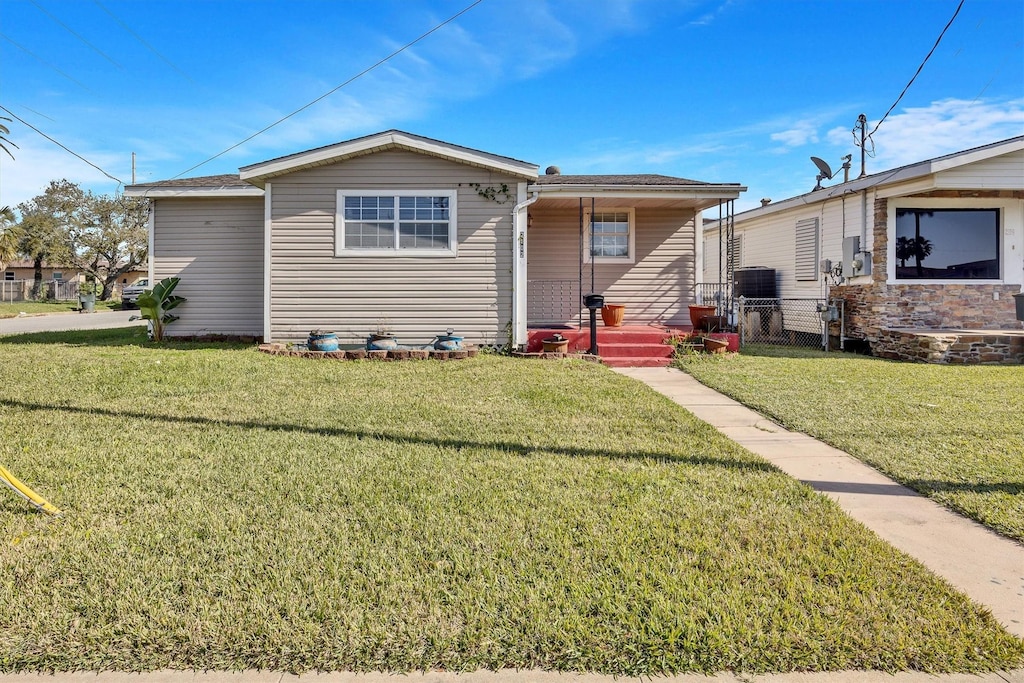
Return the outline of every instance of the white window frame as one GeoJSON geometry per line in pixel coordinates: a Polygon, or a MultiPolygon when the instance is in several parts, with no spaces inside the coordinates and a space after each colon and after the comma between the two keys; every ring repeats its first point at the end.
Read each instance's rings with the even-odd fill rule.
{"type": "Polygon", "coordinates": [[[63,271],[52,271],[51,275],[51,279],[55,281],[63,281],[63,271]]]}
{"type": "Polygon", "coordinates": [[[456,190],[393,189],[338,189],[335,222],[335,257],[438,257],[449,258],[457,256],[458,235],[457,212],[457,194],[456,190]],[[345,234],[346,222],[344,216],[345,198],[353,196],[368,197],[394,197],[394,218],[395,238],[394,247],[375,249],[345,248],[345,234]],[[399,219],[400,197],[446,197],[449,201],[449,228],[447,249],[399,248],[400,233],[399,224],[403,221],[399,219]]]}
{"type": "Polygon", "coordinates": [[[16,275],[15,271],[11,270],[6,270],[4,273],[4,281],[16,281],[16,275]]]}
{"type": "Polygon", "coordinates": [[[628,213],[628,251],[626,256],[604,256],[594,257],[591,252],[591,220],[592,212],[590,208],[586,208],[584,214],[585,230],[584,263],[607,263],[632,264],[636,263],[635,244],[636,228],[635,207],[599,207],[594,209],[593,213],[601,214],[612,213],[628,213]]]}
{"type": "Polygon", "coordinates": [[[1024,284],[1019,282],[1021,269],[1011,260],[1019,253],[1018,249],[1024,242],[1010,226],[1019,225],[1024,217],[1024,202],[995,198],[936,198],[898,197],[887,200],[887,228],[888,242],[886,246],[887,284],[894,285],[973,285],[996,284],[1024,284]],[[968,210],[975,209],[999,209],[999,251],[998,255],[1001,277],[997,279],[968,278],[964,279],[896,279],[896,209],[919,209],[926,210],[931,208],[968,210]]]}

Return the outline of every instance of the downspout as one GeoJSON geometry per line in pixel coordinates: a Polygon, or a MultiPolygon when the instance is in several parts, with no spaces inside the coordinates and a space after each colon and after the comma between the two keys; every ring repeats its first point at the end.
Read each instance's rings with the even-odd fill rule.
{"type": "Polygon", "coordinates": [[[513,266],[511,338],[512,347],[523,348],[527,343],[527,239],[528,217],[526,209],[540,198],[539,191],[535,191],[532,197],[526,198],[527,188],[525,183],[520,183],[518,194],[520,201],[512,208],[513,230],[513,266]]]}

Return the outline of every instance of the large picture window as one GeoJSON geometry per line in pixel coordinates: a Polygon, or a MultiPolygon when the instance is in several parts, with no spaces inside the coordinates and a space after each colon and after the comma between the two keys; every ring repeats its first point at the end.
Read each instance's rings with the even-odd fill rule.
{"type": "Polygon", "coordinates": [[[587,261],[608,262],[622,261],[630,263],[634,262],[635,232],[635,215],[633,210],[623,208],[594,211],[592,215],[588,212],[584,217],[588,229],[586,249],[587,261]]]}
{"type": "Polygon", "coordinates": [[[999,279],[999,235],[1000,215],[998,209],[934,209],[902,208],[896,210],[896,239],[895,244],[896,276],[897,280],[920,279],[948,280],[953,279],[999,279]]]}
{"type": "Polygon", "coordinates": [[[338,191],[337,241],[336,254],[343,255],[454,255],[456,250],[455,193],[427,191],[422,192],[384,193],[380,191],[338,191]]]}

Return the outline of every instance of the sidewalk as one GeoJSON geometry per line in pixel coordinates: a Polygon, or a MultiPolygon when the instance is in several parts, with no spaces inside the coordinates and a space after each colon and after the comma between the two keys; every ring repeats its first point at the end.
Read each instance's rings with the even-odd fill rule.
{"type": "Polygon", "coordinates": [[[615,371],[641,381],[668,397],[749,450],[760,455],[791,476],[836,500],[845,512],[897,548],[910,555],[979,604],[985,606],[1013,634],[1024,639],[1024,546],[1017,544],[891,480],[851,456],[803,434],[788,431],[737,402],[705,386],[683,372],[669,368],[622,368],[615,371]]]}

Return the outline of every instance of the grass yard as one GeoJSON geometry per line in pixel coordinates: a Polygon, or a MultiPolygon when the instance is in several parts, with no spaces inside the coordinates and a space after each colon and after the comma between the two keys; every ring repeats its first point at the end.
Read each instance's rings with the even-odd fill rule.
{"type": "Polygon", "coordinates": [[[1018,541],[1024,541],[1024,371],[1018,366],[952,366],[892,362],[860,355],[767,347],[745,347],[742,355],[719,359],[691,357],[678,360],[680,367],[703,383],[733,397],[788,428],[810,434],[861,459],[896,480],[1018,541]]]}
{"type": "MultiPolygon", "coordinates": [[[[48,300],[46,301],[34,301],[0,302],[0,319],[16,317],[22,313],[31,314],[44,314],[67,313],[79,310],[80,306],[79,301],[58,301],[48,300]]],[[[97,301],[95,303],[95,310],[99,311],[106,310],[120,310],[120,301],[97,301]]]]}
{"type": "Polygon", "coordinates": [[[988,614],[841,513],[832,502],[785,476],[645,386],[590,363],[518,361],[489,355],[458,362],[327,362],[269,356],[241,346],[189,344],[152,345],[135,329],[0,338],[0,462],[66,512],[61,519],[47,519],[10,494],[0,500],[0,671],[201,669],[352,670],[465,670],[512,667],[636,674],[738,670],[751,672],[856,669],[982,671],[1024,666],[1024,643],[1006,633],[988,614]]]}

